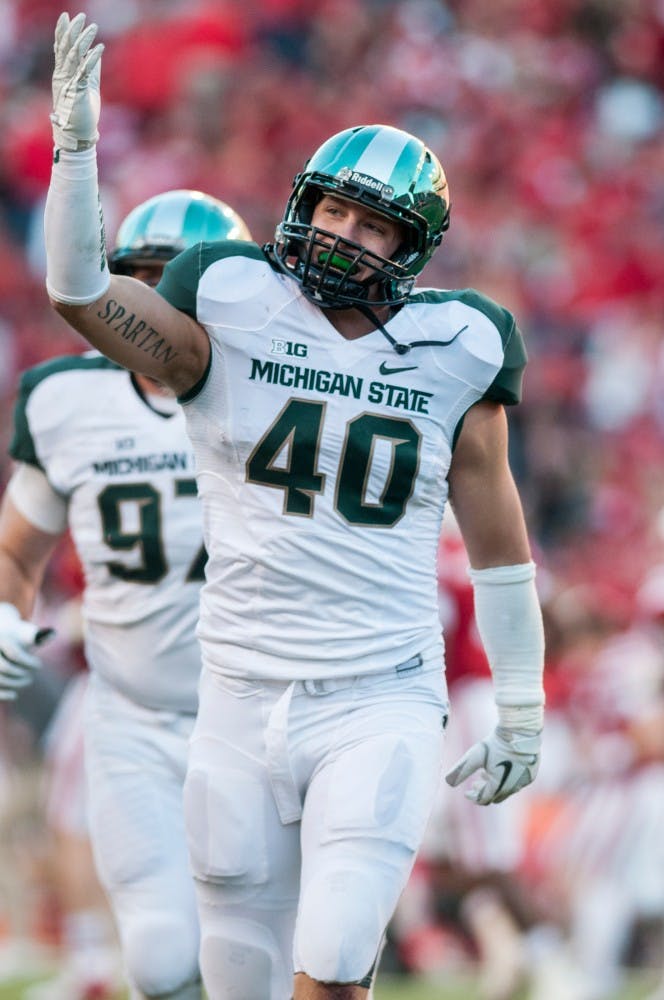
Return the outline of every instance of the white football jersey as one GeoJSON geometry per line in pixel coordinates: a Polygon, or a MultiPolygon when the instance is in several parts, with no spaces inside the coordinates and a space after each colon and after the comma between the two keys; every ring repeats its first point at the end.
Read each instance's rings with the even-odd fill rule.
{"type": "Polygon", "coordinates": [[[201,510],[196,493],[194,458],[181,409],[168,416],[157,412],[142,397],[130,373],[93,351],[84,355],[57,358],[28,370],[22,377],[16,410],[14,436],[10,449],[13,458],[42,469],[53,489],[67,499],[70,531],[85,574],[83,609],[86,628],[86,656],[90,667],[133,700],[150,708],[195,712],[201,653],[195,632],[206,555],[202,543],[201,510]]]}
{"type": "Polygon", "coordinates": [[[168,264],[158,290],[171,303],[195,317],[211,335],[212,357],[205,378],[182,400],[196,457],[208,561],[198,632],[206,665],[225,673],[271,678],[303,679],[382,671],[421,652],[442,648],[437,602],[436,551],[454,443],[467,409],[482,398],[517,403],[526,352],[511,314],[476,292],[420,291],[388,322],[387,329],[397,342],[411,346],[407,353],[398,354],[378,329],[356,340],[344,340],[320,309],[305,299],[297,282],[272,268],[264,252],[253,243],[199,245],[168,264]]]}

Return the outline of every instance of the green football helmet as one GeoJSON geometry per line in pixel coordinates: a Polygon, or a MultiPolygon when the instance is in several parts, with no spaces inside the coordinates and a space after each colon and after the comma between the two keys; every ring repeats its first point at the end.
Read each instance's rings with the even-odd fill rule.
{"type": "Polygon", "coordinates": [[[166,262],[196,243],[223,240],[251,240],[251,234],[241,217],[224,202],[199,191],[182,189],[159,194],[140,204],[129,213],[120,225],[113,250],[109,255],[109,269],[115,273],[126,273],[134,267],[149,263],[166,262]]]}
{"type": "Polygon", "coordinates": [[[267,249],[280,268],[298,281],[307,297],[323,308],[346,308],[367,302],[370,285],[377,286],[378,295],[370,300],[372,305],[399,304],[406,300],[419,273],[438,247],[449,224],[449,193],[445,174],[437,157],[421,140],[404,131],[385,125],[351,127],[331,137],[308,160],[303,171],[295,177],[283,219],[277,228],[274,243],[267,249]],[[406,237],[391,260],[371,253],[362,246],[310,225],[315,205],[326,192],[357,201],[401,224],[406,237]],[[352,279],[360,266],[371,267],[372,275],[361,282],[352,279]]]}

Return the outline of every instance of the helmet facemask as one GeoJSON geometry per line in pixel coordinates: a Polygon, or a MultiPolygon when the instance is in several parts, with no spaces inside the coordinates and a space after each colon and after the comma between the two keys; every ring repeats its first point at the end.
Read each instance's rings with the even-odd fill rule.
{"type": "Polygon", "coordinates": [[[288,204],[285,219],[277,228],[275,239],[275,251],[281,265],[296,276],[306,297],[322,308],[351,308],[358,302],[369,302],[375,306],[400,304],[409,296],[416,278],[408,272],[408,266],[416,257],[417,234],[413,226],[405,223],[401,217],[383,210],[383,206],[336,187],[331,190],[308,180],[297,198],[297,189],[288,204]],[[382,257],[359,244],[329,231],[312,225],[313,208],[325,193],[332,193],[361,203],[399,223],[405,237],[391,258],[382,257]],[[369,274],[358,281],[352,277],[362,270],[369,270],[369,274]]]}
{"type": "Polygon", "coordinates": [[[186,245],[181,241],[173,242],[160,244],[155,242],[136,245],[126,249],[113,252],[110,264],[113,273],[131,275],[135,269],[147,266],[154,266],[167,263],[185,249],[186,245]]]}
{"type": "Polygon", "coordinates": [[[372,252],[360,244],[308,223],[296,222],[280,226],[277,231],[276,252],[283,266],[296,276],[306,297],[323,308],[351,308],[358,302],[368,302],[376,306],[394,304],[405,299],[410,292],[415,279],[407,274],[405,269],[396,259],[388,259],[372,252]],[[361,281],[353,277],[361,271],[370,272],[361,281]]]}

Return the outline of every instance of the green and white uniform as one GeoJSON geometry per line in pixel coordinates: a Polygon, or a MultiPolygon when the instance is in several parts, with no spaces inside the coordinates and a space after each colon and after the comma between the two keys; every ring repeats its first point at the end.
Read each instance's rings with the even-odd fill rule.
{"type": "Polygon", "coordinates": [[[195,317],[209,333],[213,352],[206,378],[182,400],[195,453],[209,559],[199,626],[206,666],[226,674],[290,680],[379,672],[418,653],[440,649],[435,560],[452,450],[466,410],[480,399],[517,403],[526,352],[512,315],[475,291],[419,291],[386,325],[398,343],[417,344],[407,354],[397,355],[378,329],[356,340],[344,340],[320,309],[304,298],[297,283],[273,270],[261,249],[250,243],[228,243],[195,247],[168,264],[158,290],[171,304],[195,317]]]}
{"type": "Polygon", "coordinates": [[[275,271],[256,244],[230,243],[195,247],[167,265],[158,290],[171,304],[195,317],[209,333],[212,359],[203,380],[182,401],[195,454],[209,560],[198,628],[203,654],[199,715],[192,734],[184,796],[188,842],[197,888],[202,933],[201,968],[210,997],[257,996],[277,1000],[291,993],[293,971],[326,982],[368,982],[385,927],[407,880],[441,778],[443,719],[448,711],[437,600],[436,552],[454,443],[467,409],[481,399],[517,402],[525,354],[512,316],[475,292],[420,291],[388,322],[387,329],[397,342],[417,345],[399,355],[378,329],[356,340],[345,340],[290,276],[275,271]]]}
{"type": "Polygon", "coordinates": [[[83,602],[86,656],[91,673],[82,716],[69,722],[84,727],[88,822],[97,870],[111,902],[130,976],[152,995],[166,994],[174,983],[197,982],[199,938],[196,900],[190,873],[182,804],[188,744],[194,722],[201,660],[195,633],[200,587],[204,574],[200,506],[196,496],[193,456],[181,409],[161,414],[140,394],[130,373],[92,351],[84,355],[59,358],[34,367],[22,376],[11,453],[16,460],[42,470],[53,493],[65,499],[67,520],[86,576],[83,602]],[[163,948],[168,940],[177,940],[177,948],[163,948]]]}
{"type": "Polygon", "coordinates": [[[200,508],[196,495],[193,453],[180,407],[171,416],[156,412],[139,393],[127,371],[92,351],[84,355],[58,358],[32,368],[22,376],[11,453],[15,459],[41,469],[55,492],[67,500],[69,528],[85,573],[84,612],[86,655],[91,669],[131,700],[144,707],[195,713],[201,655],[194,635],[200,587],[204,574],[200,508]]]}

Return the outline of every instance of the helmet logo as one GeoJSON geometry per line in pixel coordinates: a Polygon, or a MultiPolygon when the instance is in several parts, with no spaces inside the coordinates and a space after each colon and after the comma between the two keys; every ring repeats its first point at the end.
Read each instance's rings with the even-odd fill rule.
{"type": "Polygon", "coordinates": [[[348,182],[359,185],[369,191],[375,192],[383,199],[390,200],[394,197],[395,191],[393,187],[373,177],[347,167],[342,167],[337,173],[337,178],[343,182],[348,182]]]}

